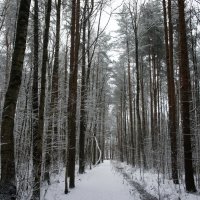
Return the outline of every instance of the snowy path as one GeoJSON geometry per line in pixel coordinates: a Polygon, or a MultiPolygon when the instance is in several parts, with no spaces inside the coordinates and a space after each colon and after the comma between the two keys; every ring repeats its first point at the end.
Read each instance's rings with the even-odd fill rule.
{"type": "Polygon", "coordinates": [[[76,188],[72,189],[69,194],[65,195],[64,192],[64,187],[65,183],[64,172],[62,174],[59,178],[55,179],[51,186],[48,189],[46,195],[43,195],[42,200],[155,200],[159,199],[158,196],[163,200],[175,200],[179,199],[184,200],[200,200],[200,196],[197,194],[192,194],[186,193],[184,187],[181,185],[176,187],[171,180],[166,179],[164,183],[160,181],[159,192],[157,189],[158,182],[157,181],[157,175],[154,173],[147,172],[143,174],[143,178],[141,181],[141,175],[139,169],[135,169],[130,166],[123,163],[116,162],[104,161],[104,163],[99,165],[86,173],[82,175],[76,174],[76,188]]]}
{"type": "Polygon", "coordinates": [[[54,184],[49,188],[47,193],[45,197],[45,200],[64,200],[68,199],[73,200],[134,200],[141,199],[135,194],[131,194],[131,189],[130,187],[119,173],[115,172],[115,171],[111,165],[110,161],[104,161],[104,163],[87,172],[86,174],[79,176],[78,175],[78,179],[76,183],[76,188],[71,190],[71,191],[68,195],[64,195],[63,193],[64,189],[64,180],[60,180],[60,183],[54,184]]]}
{"type": "Polygon", "coordinates": [[[120,170],[124,177],[128,182],[128,183],[134,187],[137,191],[138,192],[140,193],[140,199],[143,200],[158,200],[157,198],[153,196],[145,190],[143,186],[137,182],[132,180],[128,174],[122,170],[120,170]]]}

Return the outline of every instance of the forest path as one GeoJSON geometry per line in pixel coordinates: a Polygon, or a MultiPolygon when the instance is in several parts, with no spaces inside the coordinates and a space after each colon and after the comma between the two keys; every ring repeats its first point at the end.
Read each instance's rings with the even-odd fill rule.
{"type": "Polygon", "coordinates": [[[72,189],[68,195],[63,194],[64,188],[64,177],[60,177],[59,183],[55,183],[50,186],[46,195],[45,196],[45,200],[64,200],[68,199],[75,200],[139,200],[144,198],[140,198],[141,195],[134,190],[133,194],[132,186],[128,183],[124,179],[122,174],[119,173],[115,170],[110,161],[103,161],[105,162],[97,166],[83,175],[77,175],[76,188],[72,189]]]}
{"type": "Polygon", "coordinates": [[[137,182],[132,180],[129,174],[124,171],[123,168],[122,168],[115,166],[116,170],[123,175],[124,179],[132,186],[133,186],[140,195],[140,199],[143,200],[158,200],[158,199],[146,191],[142,185],[137,182]]]}

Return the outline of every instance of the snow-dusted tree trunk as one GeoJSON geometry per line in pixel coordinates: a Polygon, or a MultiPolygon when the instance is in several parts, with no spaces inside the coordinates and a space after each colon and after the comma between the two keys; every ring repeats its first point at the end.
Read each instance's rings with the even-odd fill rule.
{"type": "Polygon", "coordinates": [[[18,98],[19,91],[21,83],[22,74],[24,58],[25,53],[26,43],[27,30],[28,26],[29,12],[31,0],[22,0],[20,5],[17,23],[17,27],[14,50],[12,60],[9,85],[6,93],[5,100],[2,117],[1,132],[1,166],[2,172],[1,170],[0,191],[0,198],[5,200],[10,199],[16,199],[16,188],[17,186],[15,174],[15,162],[14,139],[14,121],[15,117],[16,105],[18,98]]]}
{"type": "Polygon", "coordinates": [[[59,132],[58,134],[59,129],[58,125],[59,117],[59,113],[58,108],[59,104],[58,99],[59,101],[59,74],[58,76],[59,68],[59,59],[60,39],[60,24],[61,4],[61,0],[58,0],[57,4],[56,5],[56,32],[55,51],[55,55],[53,67],[53,71],[51,83],[52,91],[51,89],[50,102],[50,108],[49,121],[47,133],[47,141],[49,141],[47,144],[47,151],[46,158],[48,162],[45,169],[46,179],[48,183],[49,185],[50,183],[50,167],[52,163],[54,165],[56,170],[58,170],[58,152],[59,132]]]}

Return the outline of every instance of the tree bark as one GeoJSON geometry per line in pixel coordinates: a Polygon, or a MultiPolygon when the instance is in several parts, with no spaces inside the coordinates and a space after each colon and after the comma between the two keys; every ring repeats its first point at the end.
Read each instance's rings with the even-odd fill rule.
{"type": "Polygon", "coordinates": [[[60,24],[61,6],[61,0],[58,0],[56,6],[56,11],[57,9],[56,16],[56,37],[55,52],[55,56],[53,69],[52,86],[51,107],[52,105],[53,116],[52,116],[54,120],[53,129],[53,163],[55,167],[53,168],[57,171],[58,171],[59,163],[58,164],[59,154],[59,135],[58,130],[59,112],[58,108],[59,100],[59,58],[60,40],[60,24]]]}
{"type": "Polygon", "coordinates": [[[32,93],[32,97],[33,101],[32,102],[33,122],[33,180],[33,189],[32,200],[37,199],[38,196],[39,198],[38,189],[39,187],[40,189],[40,173],[38,177],[38,165],[39,167],[38,160],[38,156],[37,145],[34,144],[37,144],[41,139],[39,135],[38,136],[39,111],[39,107],[38,88],[38,70],[39,64],[38,62],[39,58],[38,53],[39,55],[39,36],[38,38],[39,30],[39,25],[38,14],[39,10],[38,5],[38,0],[34,0],[34,46],[34,65],[33,80],[32,93]]]}
{"type": "Polygon", "coordinates": [[[50,105],[50,119],[48,132],[47,137],[49,137],[48,141],[51,143],[47,143],[46,158],[49,161],[46,163],[45,170],[45,177],[49,185],[50,183],[50,166],[52,161],[55,165],[57,171],[58,169],[58,142],[58,93],[59,87],[58,89],[59,79],[58,75],[59,69],[59,56],[60,36],[60,20],[61,4],[61,0],[58,0],[58,2],[56,6],[57,13],[56,14],[56,33],[55,52],[55,56],[53,68],[52,82],[51,86],[52,86],[50,105]],[[53,143],[53,148],[52,146],[53,143]]]}
{"type": "Polygon", "coordinates": [[[166,2],[167,1],[163,0],[164,21],[165,35],[166,56],[167,73],[168,97],[169,117],[169,133],[171,144],[171,159],[172,173],[172,177],[174,184],[178,184],[178,179],[177,158],[177,116],[176,111],[177,113],[176,103],[175,88],[174,79],[173,58],[173,29],[171,11],[171,0],[168,0],[168,13],[169,25],[168,27],[167,24],[167,17],[166,2]],[[169,26],[169,35],[168,32],[168,28],[169,26]]]}
{"type": "MultiPolygon", "coordinates": [[[[40,199],[40,187],[38,183],[40,183],[41,175],[42,154],[42,148],[44,132],[44,113],[45,103],[46,83],[46,73],[48,57],[48,52],[49,32],[50,22],[51,6],[52,0],[48,0],[46,7],[45,26],[44,34],[43,39],[43,55],[42,60],[41,79],[41,88],[40,97],[39,114],[38,131],[38,135],[33,145],[35,147],[33,147],[35,152],[34,153],[37,159],[36,173],[35,178],[35,182],[37,182],[38,186],[33,197],[35,199],[40,199]]],[[[46,154],[48,153],[47,151],[46,154]]]]}
{"type": "Polygon", "coordinates": [[[9,199],[16,199],[16,188],[17,186],[15,174],[15,156],[14,133],[14,123],[16,108],[20,86],[21,86],[21,82],[23,66],[26,44],[26,40],[28,25],[29,13],[31,0],[21,0],[20,4],[18,17],[14,51],[13,53],[9,85],[5,96],[4,109],[3,107],[1,130],[1,169],[0,192],[0,198],[5,200],[9,199]]]}
{"type": "Polygon", "coordinates": [[[138,144],[137,149],[137,153],[138,165],[141,166],[141,155],[142,147],[141,143],[142,137],[141,118],[140,115],[140,80],[139,63],[139,49],[138,32],[138,12],[137,8],[138,2],[137,0],[135,2],[136,9],[134,15],[130,9],[129,7],[129,10],[131,15],[132,25],[134,33],[135,51],[135,56],[134,54],[135,59],[136,71],[136,109],[137,127],[137,142],[138,144]]]}
{"type": "Polygon", "coordinates": [[[132,86],[131,79],[130,62],[130,55],[129,44],[128,37],[126,43],[127,48],[128,64],[128,87],[129,91],[128,89],[129,95],[129,108],[130,124],[130,128],[131,144],[132,153],[131,156],[132,154],[131,162],[132,160],[132,165],[135,166],[135,153],[134,138],[134,134],[133,121],[133,117],[132,100],[132,86]]]}
{"type": "Polygon", "coordinates": [[[196,189],[194,181],[193,163],[192,158],[191,136],[190,121],[190,102],[191,88],[190,83],[189,62],[188,56],[187,39],[186,32],[185,11],[185,1],[183,0],[178,0],[179,25],[179,31],[180,59],[180,89],[180,93],[181,97],[180,101],[181,105],[181,115],[182,129],[184,144],[184,160],[185,174],[185,178],[186,190],[189,192],[196,192],[196,189]]]}
{"type": "Polygon", "coordinates": [[[147,133],[146,119],[145,114],[145,106],[144,89],[144,75],[143,77],[144,71],[144,65],[142,59],[144,58],[141,58],[142,63],[141,64],[141,77],[140,75],[141,83],[141,100],[142,114],[141,112],[142,116],[141,125],[143,130],[142,133],[142,139],[141,143],[142,147],[141,150],[142,150],[141,154],[142,152],[142,157],[144,169],[148,168],[147,167],[146,157],[145,150],[146,141],[147,133]]]}
{"type": "Polygon", "coordinates": [[[87,91],[86,84],[86,46],[86,30],[87,20],[86,15],[88,0],[86,0],[85,3],[83,13],[83,24],[82,47],[82,71],[81,90],[81,102],[80,121],[80,128],[79,147],[79,173],[82,174],[85,172],[85,134],[87,125],[86,124],[86,106],[85,108],[87,91]]]}
{"type": "MultiPolygon", "coordinates": [[[[72,0],[72,5],[71,26],[71,42],[70,63],[70,68],[69,87],[68,108],[68,159],[67,163],[68,165],[67,170],[68,168],[68,174],[70,178],[69,187],[74,189],[75,185],[75,167],[76,145],[76,123],[77,91],[77,87],[78,65],[78,56],[79,48],[80,36],[79,29],[80,7],[80,0],[72,0]]],[[[65,193],[68,193],[68,189],[66,187],[65,189],[65,193]]]]}
{"type": "Polygon", "coordinates": [[[137,123],[137,127],[138,143],[138,147],[137,151],[138,161],[139,166],[141,166],[141,158],[142,144],[141,146],[142,138],[142,132],[141,125],[140,108],[140,82],[139,67],[139,63],[138,40],[138,31],[136,25],[135,26],[135,51],[136,67],[136,86],[136,109],[137,123]]]}

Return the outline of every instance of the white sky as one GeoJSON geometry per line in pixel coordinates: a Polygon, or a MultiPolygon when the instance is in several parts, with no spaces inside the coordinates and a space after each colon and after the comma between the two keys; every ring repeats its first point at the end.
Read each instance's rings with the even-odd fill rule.
{"type": "MultiPolygon", "coordinates": [[[[133,0],[108,0],[109,3],[108,4],[105,8],[102,15],[101,24],[101,28],[103,29],[106,25],[108,23],[107,28],[106,26],[105,32],[111,36],[112,37],[111,41],[114,42],[118,40],[118,33],[116,32],[119,28],[118,24],[117,23],[116,19],[120,10],[125,2],[127,3],[133,0]],[[110,16],[110,14],[111,15],[111,19],[110,16]],[[109,23],[107,22],[109,21],[109,23]],[[109,19],[110,18],[110,21],[109,19]]],[[[113,49],[109,54],[111,56],[111,60],[117,60],[120,54],[120,48],[119,51],[117,51],[113,49]]],[[[138,4],[140,4],[149,1],[147,0],[138,0],[138,4]]]]}
{"type": "Polygon", "coordinates": [[[110,15],[111,13],[112,15],[110,19],[109,23],[106,29],[107,34],[108,33],[110,32],[110,33],[115,31],[119,28],[116,21],[116,15],[115,13],[119,11],[123,2],[123,0],[111,0],[110,3],[111,6],[109,7],[108,5],[104,11],[103,16],[101,23],[105,26],[105,25],[109,19],[110,15]]]}
{"type": "MultiPolygon", "coordinates": [[[[101,22],[101,29],[102,29],[107,25],[105,32],[110,35],[112,39],[111,40],[113,43],[117,38],[118,34],[116,32],[119,28],[119,27],[116,20],[117,15],[116,14],[121,8],[122,4],[124,0],[110,0],[109,5],[106,6],[103,12],[101,22]],[[110,16],[111,14],[111,18],[110,16]],[[109,20],[109,24],[108,22],[109,20]]],[[[111,50],[109,53],[111,60],[117,60],[119,53],[111,50]]]]}
{"type": "MultiPolygon", "coordinates": [[[[108,21],[110,16],[110,13],[112,13],[111,19],[110,19],[108,27],[107,26],[106,31],[107,33],[116,31],[118,28],[117,24],[116,19],[117,12],[119,12],[123,5],[123,3],[127,3],[133,0],[110,0],[109,3],[110,6],[107,6],[104,10],[103,16],[101,22],[102,26],[100,27],[104,27],[108,21]]],[[[147,0],[138,0],[138,5],[142,3],[149,1],[147,0]]]]}

